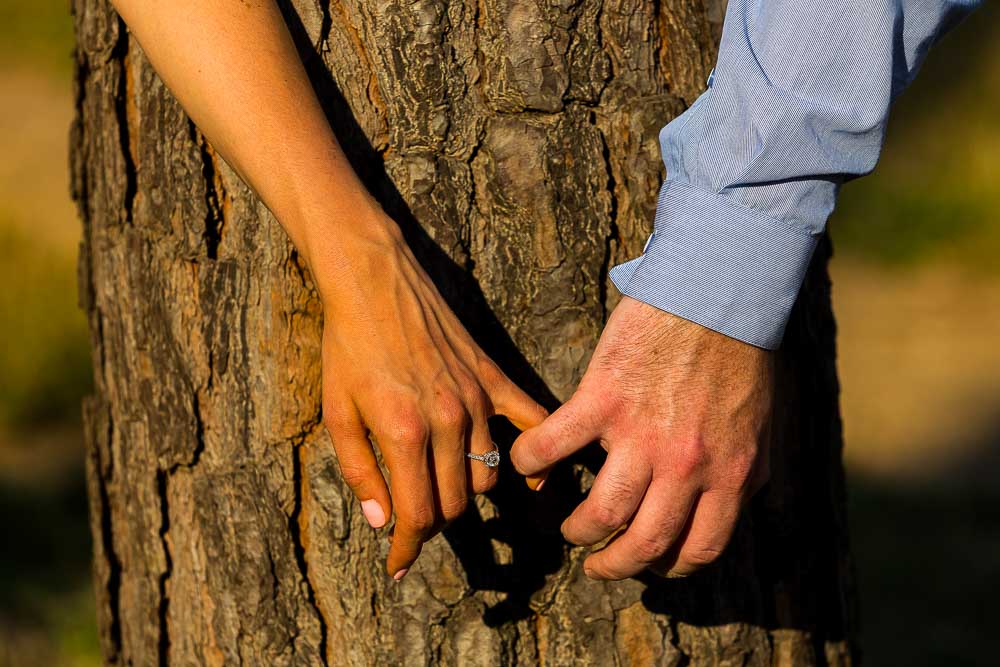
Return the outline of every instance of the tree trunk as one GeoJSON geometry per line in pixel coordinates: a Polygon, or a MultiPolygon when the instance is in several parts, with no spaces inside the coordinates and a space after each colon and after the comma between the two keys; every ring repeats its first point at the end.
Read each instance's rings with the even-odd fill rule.
{"type": "MultiPolygon", "coordinates": [[[[542,494],[532,494],[507,465],[499,485],[426,549],[409,576],[397,585],[383,573],[386,539],[369,528],[341,478],[320,414],[320,306],[307,271],[278,224],[192,125],[105,0],[73,0],[77,36],[76,119],[72,141],[73,187],[85,230],[80,263],[81,299],[90,321],[97,392],[85,405],[95,584],[103,653],[108,664],[252,664],[844,665],[855,657],[855,619],[847,539],[826,241],[818,251],[780,356],[780,391],[770,486],[755,499],[722,562],[690,579],[596,583],[582,575],[583,549],[568,547],[558,532],[560,521],[579,500],[601,462],[592,451],[559,468],[542,494]]],[[[662,175],[657,130],[698,97],[714,58],[723,7],[715,0],[297,0],[285,13],[333,125],[360,174],[396,220],[463,321],[510,375],[551,408],[574,391],[617,295],[607,278],[608,266],[638,254],[650,229],[662,175]]],[[[515,433],[499,422],[494,436],[506,448],[515,433]]]]}

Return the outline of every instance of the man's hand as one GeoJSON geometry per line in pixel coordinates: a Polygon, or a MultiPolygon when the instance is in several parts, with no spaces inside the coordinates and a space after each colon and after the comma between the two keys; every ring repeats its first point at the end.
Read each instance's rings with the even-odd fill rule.
{"type": "Polygon", "coordinates": [[[588,576],[599,579],[623,579],[649,568],[662,574],[684,576],[715,560],[727,545],[742,506],[767,479],[767,432],[773,389],[772,352],[740,342],[626,296],[612,314],[578,390],[570,400],[538,426],[521,434],[510,453],[516,470],[529,477],[542,477],[552,465],[596,440],[609,452],[588,496],[565,521],[561,530],[568,541],[580,545],[595,545],[626,526],[604,548],[590,555],[583,565],[588,576]]]}

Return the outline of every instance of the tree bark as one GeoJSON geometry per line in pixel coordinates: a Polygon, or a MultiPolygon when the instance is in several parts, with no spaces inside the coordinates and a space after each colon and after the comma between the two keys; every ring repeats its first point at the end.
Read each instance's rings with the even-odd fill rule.
{"type": "MultiPolygon", "coordinates": [[[[464,518],[429,544],[409,576],[397,585],[382,572],[386,539],[369,528],[342,480],[320,417],[320,306],[307,271],[276,221],[205,141],[151,69],[144,55],[105,0],[73,0],[77,38],[76,119],[72,134],[73,187],[85,231],[80,258],[81,300],[90,321],[96,390],[84,407],[99,628],[108,664],[380,665],[384,664],[847,665],[856,657],[855,619],[846,526],[826,241],[818,251],[780,353],[780,382],[770,484],[743,517],[730,549],[719,563],[689,580],[589,581],[581,572],[584,550],[564,544],[557,527],[591,482],[602,457],[591,451],[558,468],[542,494],[532,494],[507,465],[497,489],[476,501],[464,518]]],[[[722,8],[717,0],[296,0],[284,10],[332,124],[366,183],[400,224],[428,270],[473,334],[513,378],[551,408],[572,394],[618,295],[607,279],[608,266],[638,254],[650,229],[663,172],[656,132],[703,91],[719,33],[722,8]]],[[[498,422],[494,434],[504,449],[515,432],[498,422]]]]}

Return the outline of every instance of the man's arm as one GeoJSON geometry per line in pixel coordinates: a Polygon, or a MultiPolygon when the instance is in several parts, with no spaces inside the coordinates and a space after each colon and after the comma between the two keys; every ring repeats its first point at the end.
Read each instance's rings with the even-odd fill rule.
{"type": "Polygon", "coordinates": [[[772,351],[779,344],[818,237],[823,230],[842,182],[873,170],[881,148],[890,102],[912,79],[933,41],[978,3],[940,0],[730,0],[717,64],[707,90],[688,111],[662,130],[660,140],[668,177],[660,193],[654,233],[641,257],[613,268],[610,275],[625,297],[613,312],[576,394],[540,426],[526,432],[515,442],[511,460],[533,485],[558,461],[597,439],[609,454],[587,498],[563,524],[563,533],[570,542],[590,546],[627,527],[584,563],[589,576],[622,579],[648,568],[685,575],[714,560],[727,544],[742,505],[767,478],[767,431],[773,391],[772,351]]]}
{"type": "Polygon", "coordinates": [[[824,229],[842,182],[873,171],[879,157],[891,102],[912,81],[932,44],[950,27],[980,3],[976,0],[730,0],[717,62],[706,92],[683,114],[661,130],[660,143],[668,177],[661,188],[654,233],[641,257],[611,269],[610,276],[622,293],[735,338],[768,349],[777,348],[819,235],[824,229]]]}
{"type": "Polygon", "coordinates": [[[276,3],[272,0],[113,0],[158,73],[219,153],[234,167],[273,212],[309,265],[324,307],[323,358],[323,418],[333,441],[345,481],[352,487],[371,526],[380,528],[397,515],[386,566],[389,574],[401,579],[418,555],[425,540],[464,511],[470,493],[482,492],[495,484],[495,472],[481,465],[470,466],[465,447],[480,455],[493,449],[486,418],[502,412],[524,428],[539,422],[546,412],[508,379],[470,337],[406,245],[398,228],[359,182],[329,127],[276,3]],[[390,475],[391,491],[382,474],[368,435],[375,437],[390,475]]]}

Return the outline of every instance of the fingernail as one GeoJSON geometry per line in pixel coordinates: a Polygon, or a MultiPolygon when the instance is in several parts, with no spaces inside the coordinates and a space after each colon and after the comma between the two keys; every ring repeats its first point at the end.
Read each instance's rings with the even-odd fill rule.
{"type": "Polygon", "coordinates": [[[408,568],[403,568],[398,571],[393,577],[394,581],[399,581],[407,574],[408,570],[408,568]]]}
{"type": "Polygon", "coordinates": [[[385,525],[386,520],[384,512],[379,503],[374,499],[362,501],[361,505],[365,517],[369,523],[374,528],[380,528],[385,525]]]}
{"type": "Polygon", "coordinates": [[[536,491],[540,490],[545,481],[546,481],[547,477],[540,477],[528,476],[526,478],[526,482],[530,489],[536,491]]]}

